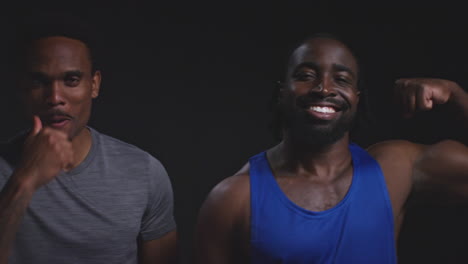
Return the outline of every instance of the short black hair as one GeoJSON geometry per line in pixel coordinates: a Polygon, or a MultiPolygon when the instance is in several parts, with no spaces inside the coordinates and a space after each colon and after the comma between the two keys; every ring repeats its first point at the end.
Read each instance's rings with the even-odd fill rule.
{"type": "MultiPolygon", "coordinates": [[[[360,92],[360,99],[354,124],[350,132],[352,139],[353,137],[353,130],[357,130],[357,128],[371,123],[373,119],[370,109],[368,90],[366,89],[363,66],[360,61],[357,55],[356,50],[353,45],[336,34],[327,32],[317,32],[319,33],[314,33],[308,36],[299,42],[290,50],[286,61],[285,78],[288,79],[288,73],[292,64],[293,56],[294,52],[301,46],[314,39],[321,38],[332,39],[344,44],[349,49],[355,60],[358,66],[357,87],[360,92]]],[[[272,97],[269,106],[270,109],[273,113],[272,122],[270,122],[270,129],[273,131],[275,139],[280,140],[282,139],[283,119],[284,110],[280,104],[281,90],[285,88],[283,82],[277,82],[277,84],[273,91],[272,97]]]]}
{"type": "Polygon", "coordinates": [[[58,36],[74,39],[84,43],[88,50],[92,74],[99,69],[98,61],[95,50],[96,50],[97,36],[94,32],[92,27],[84,19],[69,14],[51,13],[40,13],[42,14],[23,17],[16,21],[15,26],[15,37],[10,48],[10,53],[9,62],[15,74],[18,73],[26,58],[28,48],[36,41],[43,38],[58,36]]]}

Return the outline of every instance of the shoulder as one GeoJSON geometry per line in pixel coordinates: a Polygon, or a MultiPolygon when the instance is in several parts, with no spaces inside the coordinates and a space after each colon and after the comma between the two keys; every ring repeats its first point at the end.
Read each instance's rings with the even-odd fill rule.
{"type": "Polygon", "coordinates": [[[96,140],[98,157],[106,161],[114,167],[119,168],[125,168],[126,172],[133,172],[128,175],[146,175],[146,179],[150,181],[150,185],[157,184],[161,181],[167,181],[168,176],[165,167],[158,159],[148,152],[136,146],[118,139],[111,136],[100,133],[90,127],[93,136],[93,140],[96,140]]]}
{"type": "Polygon", "coordinates": [[[128,162],[141,164],[141,161],[152,167],[159,168],[163,167],[160,161],[148,152],[134,145],[108,135],[100,133],[94,129],[90,128],[92,135],[94,141],[95,139],[99,149],[105,157],[109,158],[125,160],[127,164],[128,162]]]}
{"type": "Polygon", "coordinates": [[[236,203],[242,203],[249,195],[250,191],[249,168],[248,162],[242,169],[232,176],[226,178],[220,182],[213,188],[208,196],[207,202],[212,200],[218,203],[228,203],[232,205],[236,203]]]}
{"type": "Polygon", "coordinates": [[[99,132],[92,128],[90,128],[92,135],[93,140],[98,141],[94,143],[98,143],[100,147],[104,149],[116,150],[120,151],[117,153],[130,153],[144,155],[146,154],[146,152],[138,147],[134,145],[113,137],[99,132]]]}
{"type": "Polygon", "coordinates": [[[243,218],[242,216],[250,210],[250,189],[249,170],[249,166],[247,163],[241,170],[232,176],[226,178],[217,184],[208,195],[201,209],[201,215],[210,215],[215,214],[226,219],[226,221],[243,218]]]}
{"type": "Polygon", "coordinates": [[[223,180],[214,187],[203,204],[200,210],[196,227],[196,248],[198,263],[245,263],[236,259],[244,259],[248,254],[248,250],[246,246],[248,242],[250,211],[249,196],[249,181],[248,164],[237,173],[223,180]]]}

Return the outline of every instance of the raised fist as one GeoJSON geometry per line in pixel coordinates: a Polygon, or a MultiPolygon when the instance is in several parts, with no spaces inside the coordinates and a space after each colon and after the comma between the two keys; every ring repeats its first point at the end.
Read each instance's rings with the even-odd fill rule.
{"type": "Polygon", "coordinates": [[[49,182],[63,170],[67,171],[72,168],[73,160],[73,155],[72,144],[65,133],[47,127],[43,128],[39,117],[34,116],[33,127],[24,143],[22,156],[19,164],[15,171],[15,175],[28,183],[34,190],[49,182]]]}
{"type": "Polygon", "coordinates": [[[436,104],[445,104],[450,100],[454,87],[458,86],[455,82],[443,79],[427,78],[406,78],[404,79],[398,79],[395,83],[395,94],[397,102],[402,106],[403,114],[406,117],[411,117],[415,112],[431,110],[436,104]]]}

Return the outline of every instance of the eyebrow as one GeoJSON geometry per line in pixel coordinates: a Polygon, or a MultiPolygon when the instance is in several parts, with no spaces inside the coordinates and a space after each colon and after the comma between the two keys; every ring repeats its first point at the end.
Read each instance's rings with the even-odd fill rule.
{"type": "Polygon", "coordinates": [[[319,69],[319,65],[317,63],[313,62],[305,62],[301,63],[294,68],[292,72],[293,74],[297,72],[300,69],[304,67],[312,69],[317,70],[319,69]]]}
{"type": "MultiPolygon", "coordinates": [[[[309,68],[315,70],[319,70],[320,68],[318,64],[314,62],[303,62],[296,66],[292,72],[293,74],[297,72],[300,69],[304,67],[309,68]]],[[[348,67],[344,65],[334,63],[336,64],[332,64],[332,67],[333,71],[340,72],[347,72],[355,78],[356,76],[355,72],[348,67]]]]}
{"type": "Polygon", "coordinates": [[[81,77],[85,74],[82,71],[78,70],[72,70],[70,71],[66,71],[64,74],[64,76],[76,76],[81,77]]]}
{"type": "MultiPolygon", "coordinates": [[[[67,76],[75,76],[82,77],[84,74],[84,72],[79,70],[69,70],[71,71],[66,71],[61,74],[60,75],[64,77],[67,76]]],[[[27,74],[31,77],[42,78],[48,78],[50,77],[46,74],[42,72],[38,71],[32,71],[27,74]]]]}
{"type": "Polygon", "coordinates": [[[340,64],[333,64],[332,67],[334,71],[342,72],[346,72],[350,74],[354,78],[356,78],[356,76],[355,72],[348,67],[344,65],[340,64]]]}

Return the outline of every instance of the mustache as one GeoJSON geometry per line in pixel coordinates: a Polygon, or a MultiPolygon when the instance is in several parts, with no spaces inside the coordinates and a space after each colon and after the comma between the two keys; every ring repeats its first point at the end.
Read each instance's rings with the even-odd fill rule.
{"type": "Polygon", "coordinates": [[[54,116],[61,116],[66,117],[72,119],[73,117],[67,113],[59,109],[55,109],[51,110],[44,112],[38,115],[42,118],[46,118],[54,116]]]}

